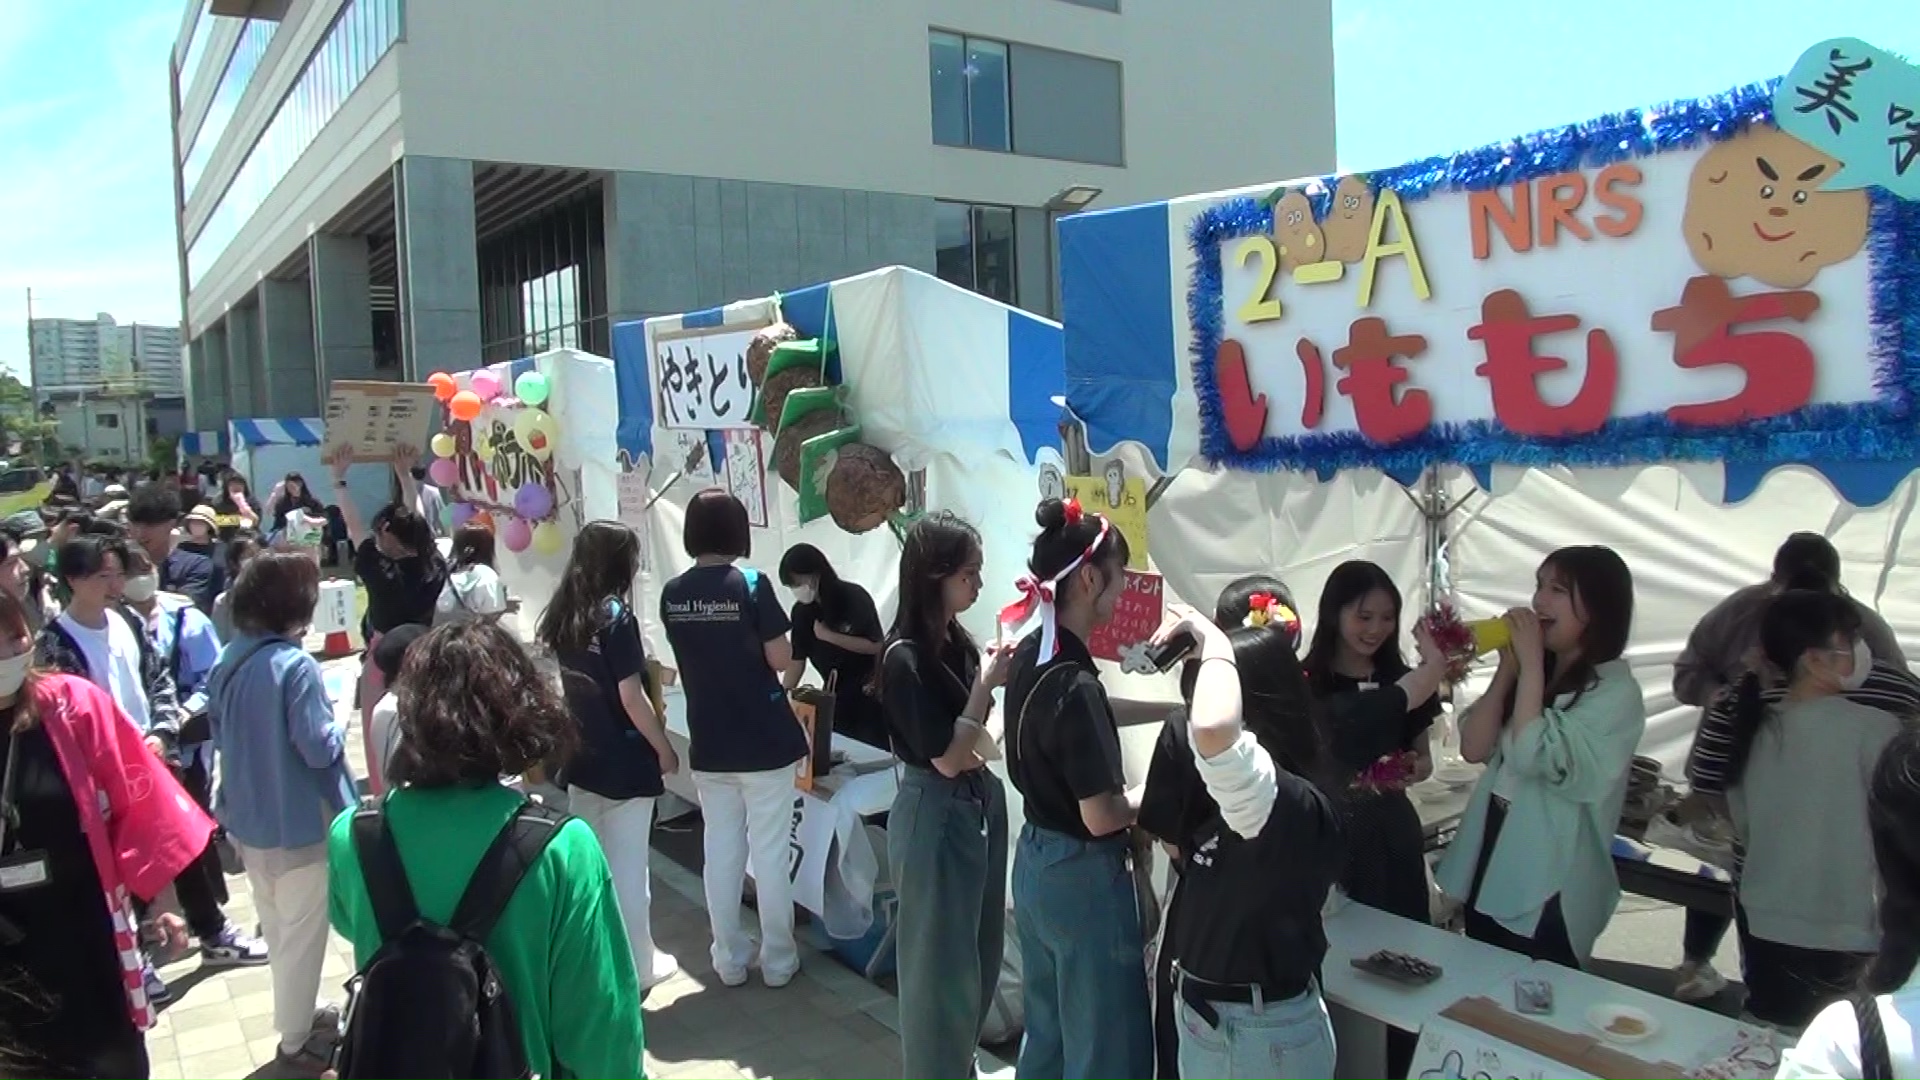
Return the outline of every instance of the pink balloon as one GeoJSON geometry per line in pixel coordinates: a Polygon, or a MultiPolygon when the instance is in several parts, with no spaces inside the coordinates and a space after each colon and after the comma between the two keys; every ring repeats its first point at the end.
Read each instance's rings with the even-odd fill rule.
{"type": "Polygon", "coordinates": [[[482,369],[474,373],[470,380],[470,388],[483,402],[493,400],[501,394],[503,385],[499,377],[489,370],[482,369]]]}
{"type": "Polygon", "coordinates": [[[435,485],[443,488],[452,486],[458,483],[460,476],[458,463],[450,458],[437,458],[428,467],[429,477],[435,485]]]}
{"type": "Polygon", "coordinates": [[[507,522],[501,531],[501,539],[510,552],[519,553],[527,549],[532,539],[532,526],[524,519],[515,516],[507,522]]]}

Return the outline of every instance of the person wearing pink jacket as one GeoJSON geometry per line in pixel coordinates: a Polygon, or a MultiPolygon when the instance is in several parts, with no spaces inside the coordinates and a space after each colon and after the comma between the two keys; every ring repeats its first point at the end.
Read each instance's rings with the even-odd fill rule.
{"type": "MultiPolygon", "coordinates": [[[[6,727],[0,781],[0,982],[0,1038],[12,1055],[36,1061],[28,1075],[145,1077],[150,1073],[143,1033],[157,1018],[144,992],[135,901],[149,901],[192,864],[208,842],[214,825],[146,745],[141,732],[106,692],[85,679],[35,670],[32,634],[24,611],[14,596],[0,591],[0,723],[6,727]]],[[[164,915],[158,920],[166,934],[184,944],[185,926],[176,916],[164,915]]]]}

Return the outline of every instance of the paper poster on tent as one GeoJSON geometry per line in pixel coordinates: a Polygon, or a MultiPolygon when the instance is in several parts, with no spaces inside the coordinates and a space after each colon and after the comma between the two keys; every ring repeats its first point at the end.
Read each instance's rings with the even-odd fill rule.
{"type": "Polygon", "coordinates": [[[729,429],[724,432],[725,468],[725,486],[746,508],[750,524],[765,529],[769,524],[766,470],[760,431],[756,429],[729,429]]]}
{"type": "Polygon", "coordinates": [[[755,389],[749,374],[745,351],[761,324],[740,327],[681,330],[662,334],[653,341],[650,359],[658,426],[671,429],[714,429],[751,428],[755,389]]]}
{"type": "Polygon", "coordinates": [[[1079,501],[1083,509],[1105,516],[1125,537],[1129,548],[1128,568],[1143,571],[1148,567],[1148,533],[1145,482],[1143,478],[1127,476],[1124,465],[1116,459],[1107,462],[1098,476],[1067,476],[1063,478],[1068,494],[1079,501]]]}
{"type": "Polygon", "coordinates": [[[1319,470],[1377,466],[1400,478],[1434,462],[1580,465],[1825,456],[1893,460],[1920,451],[1911,409],[1920,405],[1920,334],[1910,318],[1920,292],[1920,70],[1862,42],[1842,38],[1813,47],[1776,90],[1758,84],[1702,99],[1627,113],[1377,172],[1282,183],[1263,193],[1176,202],[1189,242],[1172,251],[1174,292],[1184,299],[1202,455],[1230,468],[1319,470]]]}
{"type": "Polygon", "coordinates": [[[397,446],[406,445],[424,453],[430,440],[436,402],[432,387],[426,385],[377,381],[336,380],[330,384],[324,421],[326,429],[322,457],[328,460],[342,445],[353,448],[355,463],[374,463],[390,461],[397,446]]]}
{"type": "Polygon", "coordinates": [[[707,432],[703,430],[676,429],[665,432],[657,457],[669,475],[673,472],[681,473],[680,483],[694,491],[717,485],[707,432]]]}
{"type": "Polygon", "coordinates": [[[640,544],[641,572],[651,571],[651,534],[649,504],[651,497],[648,470],[628,465],[617,476],[616,487],[618,520],[637,535],[640,544]]]}
{"type": "MultiPolygon", "coordinates": [[[[1108,622],[1094,629],[1088,641],[1089,650],[1094,657],[1125,663],[1131,662],[1130,672],[1144,663],[1144,645],[1159,629],[1163,620],[1164,584],[1160,574],[1129,569],[1125,573],[1125,586],[1115,605],[1113,616],[1108,622]]],[[[1150,662],[1143,673],[1153,670],[1150,662]]]]}

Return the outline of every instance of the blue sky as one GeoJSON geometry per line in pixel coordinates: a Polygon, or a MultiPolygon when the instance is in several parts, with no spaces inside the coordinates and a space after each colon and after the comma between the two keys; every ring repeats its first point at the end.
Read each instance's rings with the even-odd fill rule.
{"type": "MultiPolygon", "coordinates": [[[[1605,3],[1549,4],[1532,0],[1334,0],[1340,166],[1375,168],[1667,98],[1702,94],[1784,73],[1804,47],[1830,36],[1857,36],[1907,56],[1920,56],[1920,7],[1915,0],[1609,0],[1605,3]]],[[[166,57],[180,25],[184,0],[0,0],[0,249],[0,361],[17,372],[25,369],[25,288],[34,288],[36,314],[85,317],[107,310],[123,321],[175,322],[179,313],[169,166],[166,57]]],[[[1186,0],[1200,13],[1206,0],[1186,0]]]]}

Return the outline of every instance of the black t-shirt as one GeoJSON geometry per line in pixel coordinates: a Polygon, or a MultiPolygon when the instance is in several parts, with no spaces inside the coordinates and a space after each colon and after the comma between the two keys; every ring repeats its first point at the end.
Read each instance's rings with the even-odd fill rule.
{"type": "Polygon", "coordinates": [[[445,581],[445,569],[437,558],[418,555],[395,559],[381,553],[374,539],[370,537],[361,542],[355,554],[355,572],[367,591],[366,623],[374,633],[385,633],[401,625],[414,624],[431,625],[437,600],[445,581]]]}
{"type": "Polygon", "coordinates": [[[607,600],[603,621],[587,650],[557,650],[567,703],[581,734],[580,746],[564,771],[566,782],[611,800],[661,796],[664,790],[657,752],[631,722],[620,695],[619,683],[633,675],[647,681],[646,657],[638,623],[632,610],[618,600],[607,600]]]}
{"type": "Polygon", "coordinates": [[[1156,746],[1141,806],[1140,827],[1181,849],[1182,860],[1178,902],[1174,907],[1165,945],[1185,972],[1215,983],[1261,985],[1273,997],[1297,995],[1317,972],[1327,949],[1321,914],[1328,893],[1342,867],[1343,851],[1338,818],[1330,799],[1310,782],[1283,769],[1276,769],[1277,797],[1264,828],[1253,838],[1242,838],[1227,827],[1196,769],[1183,715],[1169,721],[1156,746]]]}
{"type": "Polygon", "coordinates": [[[1312,677],[1315,695],[1325,705],[1335,769],[1349,776],[1358,774],[1384,755],[1410,751],[1442,711],[1437,694],[1415,709],[1407,709],[1407,693],[1395,684],[1400,675],[1377,675],[1375,680],[1367,681],[1328,671],[1312,677]]]}
{"type": "Polygon", "coordinates": [[[837,694],[842,697],[866,685],[872,677],[876,657],[851,651],[817,638],[814,633],[815,621],[822,621],[836,633],[877,642],[886,635],[870,593],[858,585],[841,582],[838,602],[829,609],[819,601],[794,604],[791,615],[791,636],[792,652],[795,660],[810,661],[823,677],[834,674],[837,694]]]}
{"type": "Polygon", "coordinates": [[[1033,825],[1080,839],[1095,839],[1081,818],[1080,800],[1124,790],[1125,784],[1115,718],[1087,646],[1065,628],[1059,629],[1057,654],[1046,666],[1038,665],[1040,631],[1029,634],[1016,648],[1007,689],[1006,741],[1008,773],[1023,796],[1026,820],[1033,825]]]}
{"type": "Polygon", "coordinates": [[[808,752],[807,739],[788,702],[778,674],[767,664],[763,646],[787,633],[789,626],[767,576],[754,569],[722,565],[696,566],[668,582],[662,590],[660,614],[684,687],[691,740],[690,767],[701,772],[758,772],[790,767],[808,752]]]}
{"type": "Polygon", "coordinates": [[[905,764],[926,768],[952,745],[955,720],[963,712],[979,671],[980,659],[977,651],[951,638],[931,657],[918,643],[902,639],[889,646],[884,658],[882,701],[895,754],[905,764]]]}
{"type": "Polygon", "coordinates": [[[199,550],[200,544],[178,543],[158,568],[159,586],[162,590],[187,596],[205,613],[211,613],[213,603],[221,590],[223,574],[210,553],[199,550]]]}

